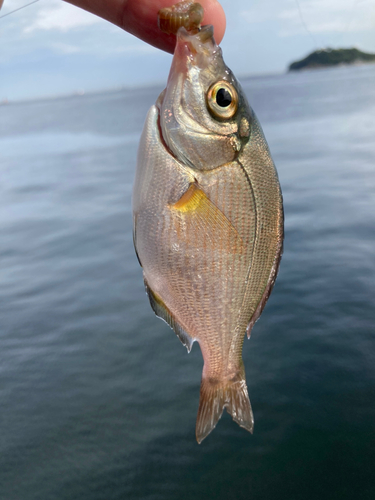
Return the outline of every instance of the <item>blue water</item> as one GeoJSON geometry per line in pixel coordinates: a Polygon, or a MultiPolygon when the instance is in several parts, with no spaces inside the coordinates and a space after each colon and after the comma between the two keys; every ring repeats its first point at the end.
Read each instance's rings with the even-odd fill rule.
{"type": "Polygon", "coordinates": [[[131,193],[138,140],[146,112],[162,89],[154,88],[3,105],[0,114],[0,498],[15,500],[215,499],[220,500],[342,500],[375,499],[375,65],[248,79],[242,83],[262,124],[279,171],[285,202],[286,232],[285,249],[276,286],[262,316],[244,347],[244,361],[255,420],[254,436],[239,428],[226,413],[212,434],[198,447],[194,435],[202,362],[198,344],[188,355],[173,332],[152,314],[143,288],[142,275],[132,246],[131,193]]]}

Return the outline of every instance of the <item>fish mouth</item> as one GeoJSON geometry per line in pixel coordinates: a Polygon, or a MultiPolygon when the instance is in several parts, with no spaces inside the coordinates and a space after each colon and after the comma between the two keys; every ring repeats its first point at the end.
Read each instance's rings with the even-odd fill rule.
{"type": "Polygon", "coordinates": [[[214,31],[212,25],[205,25],[197,32],[193,33],[188,31],[183,27],[178,30],[176,44],[170,74],[170,78],[175,72],[186,74],[191,66],[197,66],[202,69],[208,66],[211,56],[212,58],[219,49],[213,37],[214,31]]]}
{"type": "Polygon", "coordinates": [[[190,32],[183,27],[178,30],[177,37],[177,43],[176,47],[178,48],[181,43],[188,44],[192,52],[200,52],[202,49],[205,50],[210,47],[212,48],[217,47],[216,43],[213,36],[214,34],[214,30],[212,25],[204,25],[199,31],[195,32],[190,32]]]}

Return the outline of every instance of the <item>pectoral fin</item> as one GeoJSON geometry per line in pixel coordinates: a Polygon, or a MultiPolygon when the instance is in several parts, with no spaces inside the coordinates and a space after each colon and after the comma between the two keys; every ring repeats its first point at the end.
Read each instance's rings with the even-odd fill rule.
{"type": "Polygon", "coordinates": [[[156,315],[165,321],[175,332],[184,346],[187,348],[188,352],[190,352],[194,341],[190,336],[178,323],[173,315],[166,306],[162,300],[159,295],[152,291],[144,277],[145,288],[152,308],[156,315]]]}
{"type": "Polygon", "coordinates": [[[229,250],[234,253],[242,253],[244,249],[243,240],[234,226],[221,210],[213,203],[202,189],[201,189],[196,182],[190,184],[188,189],[176,203],[170,207],[188,222],[192,224],[194,232],[197,236],[203,235],[208,238],[211,243],[217,247],[220,246],[229,250]]]}

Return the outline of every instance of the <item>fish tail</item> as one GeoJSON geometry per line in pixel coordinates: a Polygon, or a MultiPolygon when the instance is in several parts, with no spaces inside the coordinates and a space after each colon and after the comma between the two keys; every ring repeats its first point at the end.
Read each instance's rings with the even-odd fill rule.
{"type": "Polygon", "coordinates": [[[244,370],[242,369],[234,378],[222,380],[203,376],[201,381],[200,398],[199,406],[196,425],[196,438],[199,444],[215,427],[225,408],[236,423],[251,433],[253,432],[254,420],[246,383],[244,370]]]}

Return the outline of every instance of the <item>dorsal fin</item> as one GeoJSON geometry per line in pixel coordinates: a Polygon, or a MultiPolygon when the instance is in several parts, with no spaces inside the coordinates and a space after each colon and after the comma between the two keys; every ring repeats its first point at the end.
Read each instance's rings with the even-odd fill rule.
{"type": "Polygon", "coordinates": [[[175,332],[184,346],[187,348],[188,352],[190,352],[194,341],[191,337],[180,325],[164,303],[159,295],[154,292],[149,286],[147,282],[146,278],[144,278],[145,288],[152,308],[156,315],[165,321],[175,332]]]}

